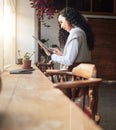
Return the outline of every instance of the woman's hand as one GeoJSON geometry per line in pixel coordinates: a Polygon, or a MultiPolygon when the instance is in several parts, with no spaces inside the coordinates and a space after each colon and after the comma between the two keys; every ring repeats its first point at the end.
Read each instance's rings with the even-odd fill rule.
{"type": "Polygon", "coordinates": [[[57,48],[50,48],[53,52],[55,54],[62,56],[62,52],[57,48]]]}
{"type": "MultiPolygon", "coordinates": [[[[62,52],[57,48],[50,48],[51,51],[53,51],[53,53],[58,55],[62,56],[62,52]]],[[[46,55],[50,56],[52,54],[48,51],[50,50],[47,50],[44,46],[40,45],[42,49],[43,49],[46,54],[46,55]]]]}
{"type": "Polygon", "coordinates": [[[46,54],[46,55],[50,56],[52,54],[48,51],[50,50],[47,50],[44,46],[40,45],[42,49],[43,49],[46,54]]]}
{"type": "Polygon", "coordinates": [[[46,54],[46,55],[50,56],[52,54],[49,52],[50,51],[45,48],[43,48],[43,49],[46,54]]]}

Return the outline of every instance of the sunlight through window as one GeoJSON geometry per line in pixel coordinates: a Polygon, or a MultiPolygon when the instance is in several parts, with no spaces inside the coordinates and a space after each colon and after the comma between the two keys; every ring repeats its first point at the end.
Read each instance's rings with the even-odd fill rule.
{"type": "Polygon", "coordinates": [[[13,56],[13,53],[15,49],[14,46],[15,48],[15,42],[13,41],[15,33],[15,13],[16,12],[12,11],[12,8],[10,4],[10,1],[13,1],[11,0],[1,0],[1,4],[3,5],[3,9],[2,7],[0,11],[2,14],[1,16],[2,22],[0,23],[1,25],[0,24],[1,28],[1,33],[0,31],[1,35],[0,39],[1,43],[1,47],[0,45],[2,52],[1,51],[2,58],[0,60],[4,62],[0,65],[1,69],[2,70],[3,70],[7,67],[13,63],[13,58],[16,56],[13,56]]]}

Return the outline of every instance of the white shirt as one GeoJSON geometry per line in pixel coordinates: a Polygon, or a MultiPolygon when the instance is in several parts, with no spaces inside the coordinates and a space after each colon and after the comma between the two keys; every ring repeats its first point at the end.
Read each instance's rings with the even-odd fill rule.
{"type": "Polygon", "coordinates": [[[52,56],[51,57],[54,62],[57,62],[61,64],[60,67],[60,69],[68,69],[68,66],[72,65],[75,61],[75,63],[83,62],[87,62],[91,61],[91,53],[88,49],[87,45],[86,36],[84,32],[81,28],[77,27],[76,27],[74,28],[73,28],[70,30],[68,38],[64,48],[63,56],[55,55],[57,54],[52,54],[52,56]]]}

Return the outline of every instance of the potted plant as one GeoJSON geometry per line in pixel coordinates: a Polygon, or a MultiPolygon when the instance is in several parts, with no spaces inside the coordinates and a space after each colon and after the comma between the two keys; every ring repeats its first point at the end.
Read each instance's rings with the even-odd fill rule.
{"type": "Polygon", "coordinates": [[[32,53],[26,52],[24,55],[22,68],[25,69],[30,69],[31,67],[31,58],[34,54],[35,52],[32,53]]]}

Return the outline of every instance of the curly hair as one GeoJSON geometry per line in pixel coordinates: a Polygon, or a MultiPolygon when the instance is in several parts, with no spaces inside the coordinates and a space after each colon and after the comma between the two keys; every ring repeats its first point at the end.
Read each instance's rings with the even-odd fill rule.
{"type": "Polygon", "coordinates": [[[59,30],[59,34],[58,39],[60,43],[60,47],[63,48],[64,48],[66,42],[69,34],[70,33],[65,30],[61,28],[59,30]]]}
{"type": "Polygon", "coordinates": [[[78,26],[79,27],[85,32],[87,40],[87,45],[90,51],[91,50],[94,48],[94,38],[92,30],[89,24],[83,15],[77,10],[71,7],[68,7],[64,8],[64,9],[60,11],[58,15],[63,15],[61,16],[65,17],[69,24],[73,26],[74,25],[78,26]]]}

